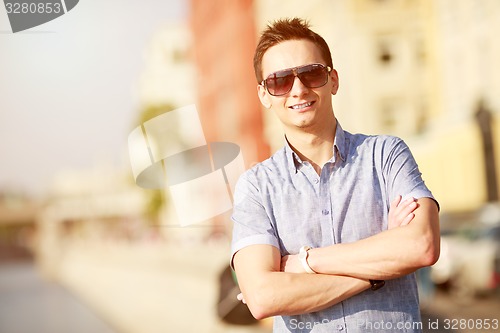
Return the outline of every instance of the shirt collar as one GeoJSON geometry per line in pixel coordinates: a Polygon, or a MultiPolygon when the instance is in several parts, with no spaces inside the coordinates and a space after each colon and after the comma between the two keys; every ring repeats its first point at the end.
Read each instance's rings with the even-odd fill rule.
{"type": "Polygon", "coordinates": [[[288,167],[291,173],[296,173],[301,164],[303,163],[299,156],[294,152],[289,143],[285,135],[284,137],[285,141],[285,150],[286,158],[288,165],[288,167]]]}
{"type": "MultiPolygon", "coordinates": [[[[337,119],[336,126],[336,133],[334,141],[334,148],[338,153],[339,157],[345,162],[347,153],[347,143],[345,137],[345,133],[337,119]]],[[[333,155],[336,156],[336,154],[333,155]]]]}
{"type": "MultiPolygon", "coordinates": [[[[335,162],[338,155],[342,161],[345,161],[346,155],[346,147],[345,136],[344,132],[337,119],[336,124],[336,132],[334,141],[333,162],[335,162]]],[[[285,152],[289,169],[291,172],[296,173],[299,169],[303,162],[298,155],[294,152],[289,143],[285,134],[285,152]]]]}

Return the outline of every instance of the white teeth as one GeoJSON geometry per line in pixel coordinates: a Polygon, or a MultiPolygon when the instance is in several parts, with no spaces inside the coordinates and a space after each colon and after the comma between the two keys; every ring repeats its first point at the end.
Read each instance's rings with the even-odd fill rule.
{"type": "Polygon", "coordinates": [[[294,105],[290,108],[295,109],[301,109],[309,106],[312,105],[312,102],[308,102],[306,103],[295,105],[294,105]]]}

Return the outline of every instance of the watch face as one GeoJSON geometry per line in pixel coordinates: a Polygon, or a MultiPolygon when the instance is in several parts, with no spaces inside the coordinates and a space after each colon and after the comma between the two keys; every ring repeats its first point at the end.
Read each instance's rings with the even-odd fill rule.
{"type": "Polygon", "coordinates": [[[370,280],[371,285],[371,289],[374,291],[379,289],[383,287],[385,285],[385,281],[383,280],[370,280]]]}

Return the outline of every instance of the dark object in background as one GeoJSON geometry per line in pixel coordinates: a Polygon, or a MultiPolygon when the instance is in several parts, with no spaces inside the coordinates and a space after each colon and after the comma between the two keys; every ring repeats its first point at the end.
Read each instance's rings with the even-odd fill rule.
{"type": "Polygon", "coordinates": [[[247,306],[237,299],[237,296],[240,292],[240,290],[235,280],[236,280],[229,265],[222,272],[219,277],[219,287],[220,285],[219,296],[217,306],[217,311],[218,317],[226,323],[238,325],[251,325],[258,322],[252,315],[247,306]]]}
{"type": "Polygon", "coordinates": [[[480,100],[476,112],[475,117],[480,129],[484,158],[484,164],[486,177],[487,199],[488,202],[497,202],[499,199],[497,185],[497,178],[495,160],[494,151],[495,153],[493,127],[492,128],[493,117],[491,111],[486,106],[484,100],[480,100]]]}

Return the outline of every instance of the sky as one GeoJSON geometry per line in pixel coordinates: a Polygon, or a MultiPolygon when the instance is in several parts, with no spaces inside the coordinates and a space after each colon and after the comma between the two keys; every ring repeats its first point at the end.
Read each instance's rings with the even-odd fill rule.
{"type": "Polygon", "coordinates": [[[188,17],[186,0],[152,0],[134,1],[112,0],[81,0],[75,8],[57,19],[22,32],[12,33],[4,5],[0,7],[0,192],[17,191],[36,197],[43,196],[51,186],[55,175],[62,171],[91,169],[103,164],[121,169],[128,168],[127,136],[134,126],[140,107],[137,87],[144,67],[144,52],[153,34],[164,25],[188,17]]]}

